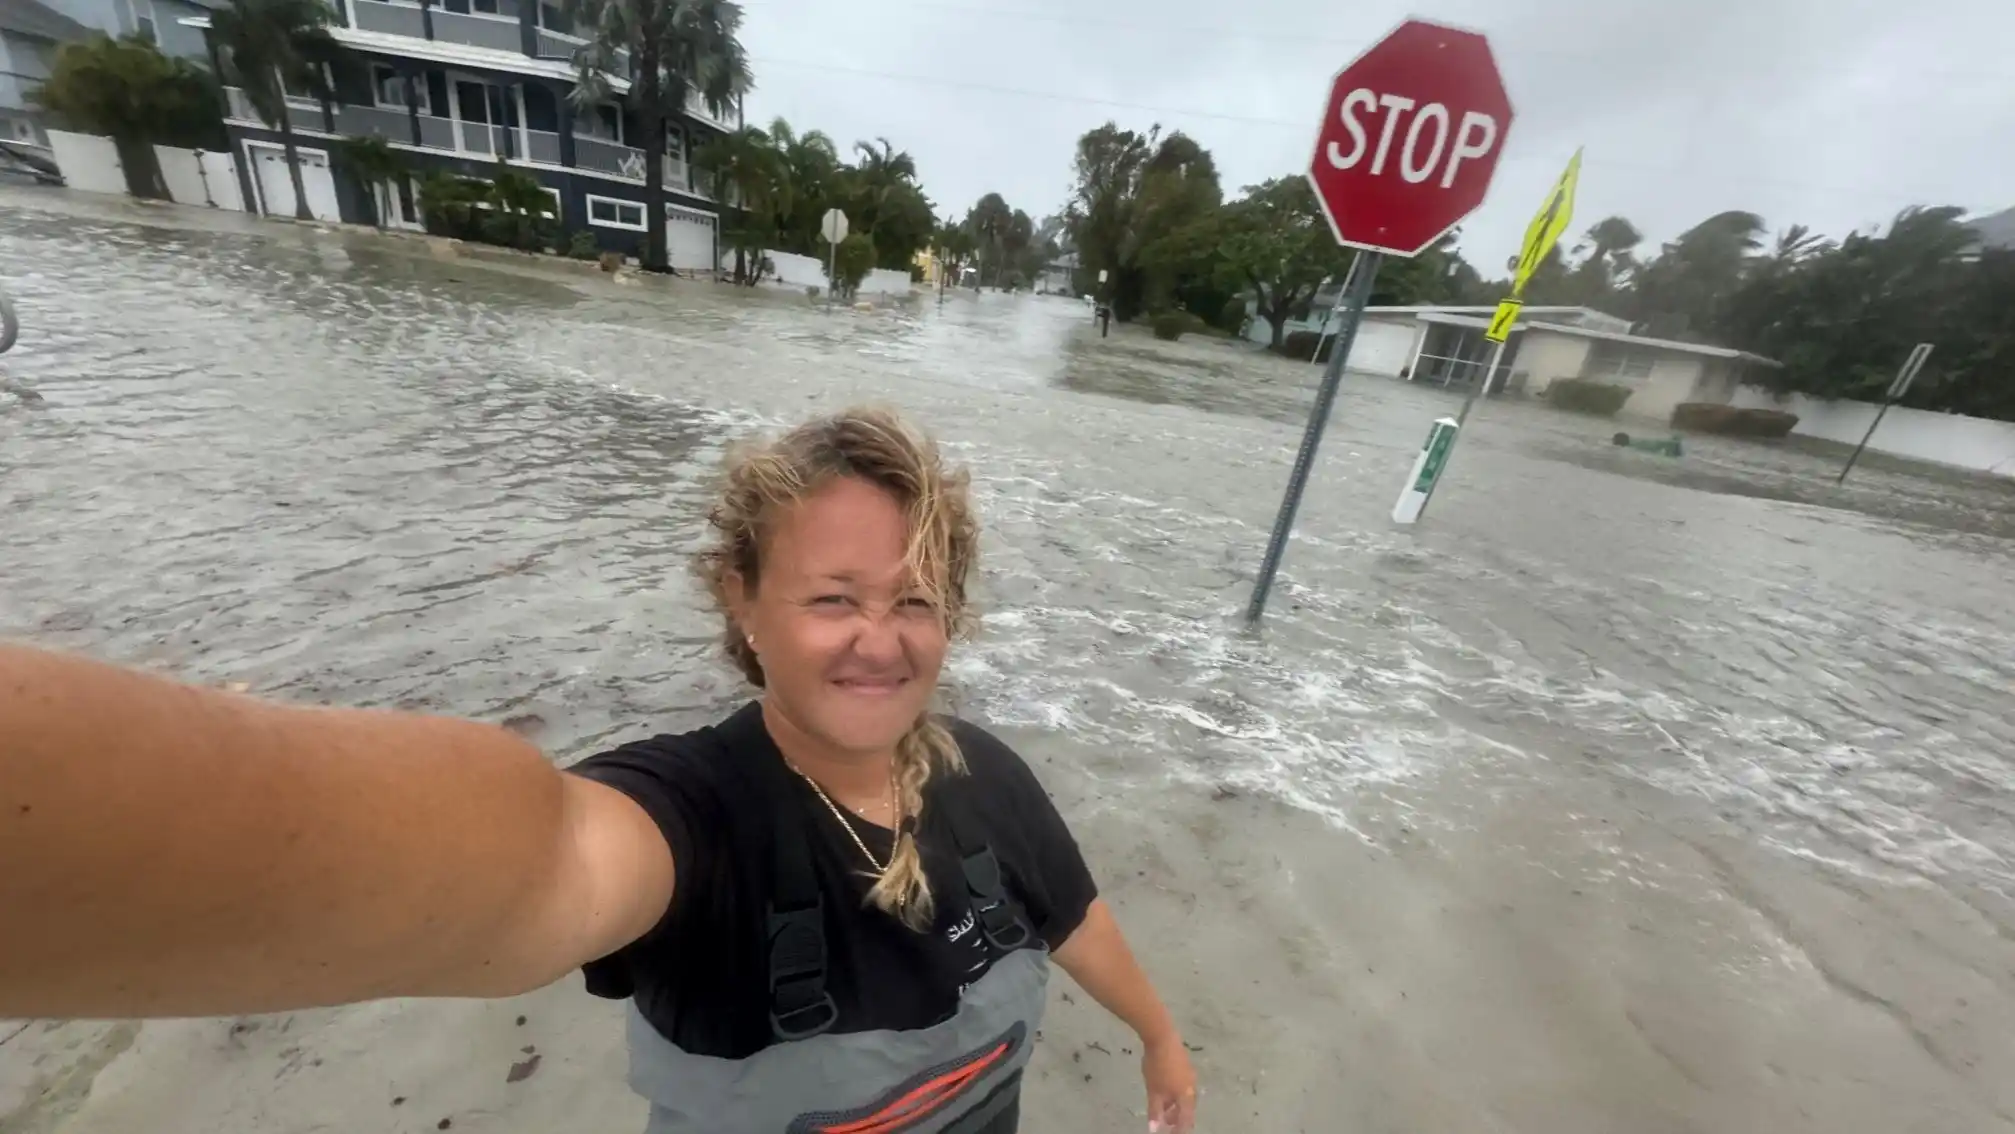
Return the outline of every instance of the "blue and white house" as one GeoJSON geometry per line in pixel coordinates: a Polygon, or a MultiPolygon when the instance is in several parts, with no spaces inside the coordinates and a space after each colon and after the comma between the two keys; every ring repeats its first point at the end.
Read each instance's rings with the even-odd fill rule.
{"type": "MultiPolygon", "coordinates": [[[[600,248],[639,253],[645,233],[644,160],[638,118],[621,98],[630,88],[627,76],[610,76],[611,100],[584,109],[575,105],[575,53],[585,45],[560,7],[549,0],[334,0],[337,23],[331,34],[363,60],[364,79],[327,107],[307,96],[287,100],[310,211],[319,219],[368,224],[372,207],[332,170],[328,140],[375,134],[403,152],[418,175],[438,169],[478,178],[492,177],[498,160],[537,179],[553,197],[563,231],[592,231],[600,248]]],[[[718,207],[693,169],[689,156],[707,137],[735,129],[740,123],[714,116],[697,97],[667,129],[664,171],[669,259],[675,269],[711,271],[718,266],[718,207]]],[[[292,217],[297,207],[277,131],[261,121],[240,89],[227,87],[226,122],[251,211],[292,217]]],[[[388,227],[421,229],[416,177],[413,184],[377,188],[376,212],[388,227]]]]}

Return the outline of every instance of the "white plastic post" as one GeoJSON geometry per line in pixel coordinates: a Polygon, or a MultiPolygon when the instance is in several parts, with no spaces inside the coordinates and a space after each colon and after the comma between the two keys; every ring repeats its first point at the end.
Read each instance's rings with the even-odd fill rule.
{"type": "Polygon", "coordinates": [[[1447,462],[1448,455],[1452,451],[1459,427],[1455,419],[1444,417],[1434,422],[1424,444],[1409,473],[1391,514],[1392,520],[1398,524],[1411,525],[1419,518],[1447,462]]]}

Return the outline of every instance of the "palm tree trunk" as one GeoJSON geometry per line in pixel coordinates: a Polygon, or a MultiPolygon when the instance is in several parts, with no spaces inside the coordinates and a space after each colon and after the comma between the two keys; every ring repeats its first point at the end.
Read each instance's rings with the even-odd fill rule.
{"type": "Polygon", "coordinates": [[[663,193],[665,138],[664,94],[655,50],[646,50],[638,61],[635,73],[642,78],[643,96],[640,100],[644,129],[646,244],[640,267],[645,271],[669,272],[666,227],[666,213],[663,193]]]}
{"type": "Polygon", "coordinates": [[[312,221],[314,217],[309,207],[299,163],[296,142],[283,92],[280,99],[281,106],[278,125],[282,141],[284,159],[287,165],[296,202],[296,219],[302,221],[312,221]]]}

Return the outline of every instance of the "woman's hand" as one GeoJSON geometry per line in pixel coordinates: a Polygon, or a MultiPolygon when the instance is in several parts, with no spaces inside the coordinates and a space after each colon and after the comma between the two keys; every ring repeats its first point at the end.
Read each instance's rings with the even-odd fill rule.
{"type": "Polygon", "coordinates": [[[1193,1128],[1197,1093],[1196,1076],[1186,1048],[1179,1036],[1171,1035],[1168,1039],[1146,1046],[1142,1058],[1142,1070],[1146,1091],[1150,1134],[1188,1134],[1193,1128]]]}

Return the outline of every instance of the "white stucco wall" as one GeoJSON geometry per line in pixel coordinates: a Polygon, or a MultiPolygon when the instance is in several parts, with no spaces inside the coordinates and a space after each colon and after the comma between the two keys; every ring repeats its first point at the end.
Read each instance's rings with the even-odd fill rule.
{"type": "MultiPolygon", "coordinates": [[[[765,277],[765,283],[795,288],[814,287],[824,289],[827,283],[825,261],[808,256],[775,251],[763,253],[771,262],[775,274],[765,277]]],[[[908,271],[873,268],[863,280],[858,290],[860,296],[908,295],[913,286],[908,271]]],[[[722,271],[733,272],[733,250],[725,250],[721,264],[722,271]]]]}
{"type": "MultiPolygon", "coordinates": [[[[1896,407],[1890,410],[1869,443],[1870,449],[1895,455],[2015,477],[2015,423],[1896,407]]],[[[1793,435],[1825,439],[1851,445],[1859,442],[1880,409],[1876,404],[1850,400],[1821,400],[1794,394],[1781,403],[1763,390],[1744,386],[1737,391],[1731,405],[1784,410],[1799,416],[1793,435]]]]}
{"type": "Polygon", "coordinates": [[[1528,330],[1520,333],[1516,355],[1510,365],[1513,372],[1523,372],[1527,375],[1525,389],[1528,394],[1539,395],[1556,379],[1580,377],[1589,353],[1591,340],[1579,336],[1565,335],[1539,330],[1528,330]]]}
{"type": "Polygon", "coordinates": [[[1704,370],[1705,358],[1674,353],[1657,356],[1651,377],[1636,382],[1626,381],[1620,383],[1634,386],[1634,392],[1618,413],[1623,416],[1663,423],[1668,421],[1677,404],[1691,400],[1704,370]]]}

